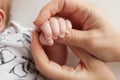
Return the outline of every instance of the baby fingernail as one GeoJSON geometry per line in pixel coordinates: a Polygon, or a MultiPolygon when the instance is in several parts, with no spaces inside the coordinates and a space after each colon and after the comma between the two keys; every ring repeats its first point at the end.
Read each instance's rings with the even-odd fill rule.
{"type": "Polygon", "coordinates": [[[49,46],[53,45],[54,41],[53,43],[53,40],[50,40],[48,41],[48,45],[51,45],[49,46]]]}
{"type": "Polygon", "coordinates": [[[63,38],[64,38],[65,34],[62,34],[58,37],[63,38]]]}
{"type": "Polygon", "coordinates": [[[53,39],[57,39],[57,37],[55,36],[53,36],[53,39]]]}
{"type": "Polygon", "coordinates": [[[47,40],[51,40],[52,39],[51,36],[47,36],[46,38],[47,40]]]}
{"type": "Polygon", "coordinates": [[[71,32],[68,30],[66,30],[67,35],[69,33],[71,32]]]}

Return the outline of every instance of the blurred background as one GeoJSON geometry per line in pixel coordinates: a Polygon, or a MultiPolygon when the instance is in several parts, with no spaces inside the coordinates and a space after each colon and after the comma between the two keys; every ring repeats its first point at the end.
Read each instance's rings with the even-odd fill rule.
{"type": "MultiPolygon", "coordinates": [[[[22,25],[28,27],[34,27],[33,22],[35,20],[39,13],[42,7],[50,1],[52,0],[13,0],[12,5],[12,10],[11,14],[12,20],[14,20],[21,24],[22,25]]],[[[108,18],[114,26],[118,28],[119,30],[120,28],[120,8],[119,10],[120,4],[120,0],[85,0],[92,3],[93,3],[99,7],[108,18]]],[[[108,64],[115,74],[117,76],[118,80],[120,80],[120,63],[108,63],[108,64]]],[[[73,52],[69,50],[69,56],[67,61],[67,65],[73,66],[74,65],[78,62],[78,60],[76,56],[72,53],[73,52]]]]}

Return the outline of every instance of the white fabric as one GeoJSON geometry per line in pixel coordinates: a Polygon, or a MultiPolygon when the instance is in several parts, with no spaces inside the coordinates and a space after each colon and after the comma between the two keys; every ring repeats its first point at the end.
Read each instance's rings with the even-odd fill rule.
{"type": "Polygon", "coordinates": [[[30,46],[31,42],[31,31],[34,30],[30,28],[26,28],[13,21],[12,22],[10,25],[4,32],[0,33],[0,80],[2,79],[3,80],[43,80],[42,77],[40,77],[34,66],[34,63],[31,56],[31,50],[30,46]]]}

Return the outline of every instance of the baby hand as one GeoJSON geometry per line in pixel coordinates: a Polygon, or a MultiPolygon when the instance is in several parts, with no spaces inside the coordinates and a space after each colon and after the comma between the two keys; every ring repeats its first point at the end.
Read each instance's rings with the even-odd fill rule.
{"type": "Polygon", "coordinates": [[[53,17],[51,18],[43,24],[40,28],[40,29],[42,32],[40,35],[40,40],[41,44],[46,45],[53,45],[54,44],[54,40],[57,39],[59,38],[57,37],[61,38],[65,38],[64,37],[67,32],[68,34],[71,29],[72,29],[72,25],[70,21],[68,20],[63,19],[65,18],[59,17],[53,17]]]}

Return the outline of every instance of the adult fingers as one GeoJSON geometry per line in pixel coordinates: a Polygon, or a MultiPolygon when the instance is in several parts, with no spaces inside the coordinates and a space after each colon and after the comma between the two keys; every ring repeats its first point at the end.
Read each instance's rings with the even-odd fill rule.
{"type": "Polygon", "coordinates": [[[80,62],[77,66],[76,69],[77,71],[81,71],[81,69],[86,68],[86,70],[91,71],[95,72],[94,71],[94,70],[99,71],[102,69],[99,69],[99,66],[100,64],[103,69],[107,67],[105,63],[106,62],[104,62],[93,56],[88,53],[88,52],[81,48],[70,46],[70,47],[74,53],[78,56],[79,59],[80,57],[80,62]],[[81,65],[83,66],[80,66],[81,65]]]}
{"type": "Polygon", "coordinates": [[[99,67],[95,65],[97,63],[94,63],[98,60],[96,59],[90,55],[85,51],[77,47],[70,46],[73,51],[81,60],[81,61],[75,69],[67,66],[61,66],[58,64],[54,62],[49,60],[45,52],[39,42],[39,34],[36,32],[33,33],[32,44],[32,53],[36,66],[37,69],[44,75],[50,78],[58,80],[86,80],[87,76],[89,76],[88,71],[86,70],[90,70],[92,71],[93,69],[99,67]]]}
{"type": "Polygon", "coordinates": [[[92,80],[96,78],[97,80],[101,80],[102,78],[106,78],[108,80],[116,80],[116,79],[113,73],[109,67],[105,64],[106,63],[90,55],[89,53],[82,49],[77,47],[70,46],[70,47],[75,54],[80,58],[80,62],[75,69],[78,73],[79,74],[79,78],[75,80],[92,80]],[[82,76],[82,71],[86,73],[85,76],[82,76]],[[100,71],[102,71],[106,72],[104,73],[100,71]],[[109,76],[112,75],[111,77],[109,76]],[[92,76],[91,74],[92,72],[92,76]],[[107,75],[108,74],[110,75],[107,75]]]}
{"type": "MultiPolygon", "coordinates": [[[[90,42],[93,36],[91,32],[89,31],[84,31],[76,30],[72,29],[68,34],[66,34],[64,38],[60,38],[56,40],[58,42],[63,44],[70,45],[78,47],[80,47],[84,48],[84,46],[89,45],[90,42]]],[[[94,31],[93,30],[93,32],[94,32],[94,31]]]]}
{"type": "Polygon", "coordinates": [[[82,67],[89,69],[89,70],[92,69],[93,66],[92,65],[94,64],[93,61],[98,61],[96,59],[87,52],[81,48],[70,46],[70,47],[72,50],[76,55],[76,57],[77,55],[80,60],[80,62],[76,68],[77,70],[81,70],[81,69],[80,65],[84,66],[82,67]],[[82,64],[83,64],[84,65],[82,65],[82,64]]]}
{"type": "Polygon", "coordinates": [[[74,13],[78,8],[78,2],[80,1],[76,0],[77,1],[69,0],[53,0],[49,3],[42,9],[37,18],[34,22],[35,25],[39,27],[40,26],[52,16],[57,15],[55,14],[61,13],[61,14],[65,13],[65,15],[69,15],[74,13]]]}
{"type": "Polygon", "coordinates": [[[59,80],[63,80],[67,79],[65,80],[72,79],[73,80],[75,76],[75,73],[73,68],[64,66],[60,66],[60,65],[54,62],[49,60],[45,52],[39,42],[39,34],[37,32],[33,32],[32,43],[32,53],[35,63],[37,69],[44,75],[50,78],[56,79],[59,80]]]}

